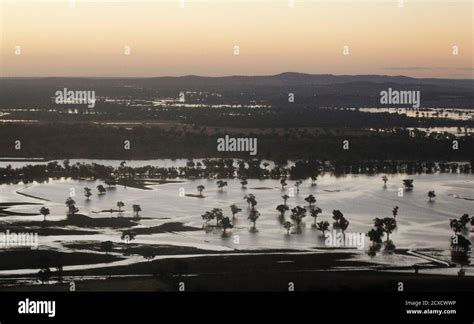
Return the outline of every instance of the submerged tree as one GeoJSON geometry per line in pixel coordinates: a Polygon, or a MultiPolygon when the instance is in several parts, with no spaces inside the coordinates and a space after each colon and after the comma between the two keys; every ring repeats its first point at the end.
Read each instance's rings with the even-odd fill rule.
{"type": "Polygon", "coordinates": [[[211,212],[213,214],[213,218],[217,219],[216,220],[216,226],[219,226],[219,224],[223,218],[223,210],[219,208],[213,208],[211,212]]]}
{"type": "Polygon", "coordinates": [[[276,209],[277,210],[280,212],[281,217],[284,217],[285,212],[290,209],[289,208],[287,205],[281,204],[277,206],[276,209]]]}
{"type": "Polygon", "coordinates": [[[405,190],[412,190],[414,186],[413,184],[414,180],[412,179],[404,179],[403,182],[403,184],[405,188],[405,190]]]}
{"type": "Polygon", "coordinates": [[[286,203],[287,201],[290,197],[289,196],[285,194],[285,195],[282,196],[282,199],[284,200],[284,204],[286,207],[286,203]]]}
{"type": "Polygon", "coordinates": [[[316,201],[315,197],[311,194],[309,196],[305,198],[305,202],[306,201],[308,202],[310,207],[312,206],[312,204],[316,203],[316,201]]]}
{"type": "Polygon", "coordinates": [[[91,192],[92,190],[90,188],[86,187],[84,189],[84,195],[88,201],[90,198],[91,195],[92,197],[92,192],[91,192]]]}
{"type": "Polygon", "coordinates": [[[313,227],[316,227],[317,219],[318,215],[322,213],[322,209],[319,207],[314,207],[310,209],[311,218],[312,217],[314,218],[314,222],[313,227]]]}
{"type": "Polygon", "coordinates": [[[138,218],[139,218],[139,212],[141,212],[142,211],[141,206],[137,204],[133,204],[132,207],[134,214],[135,212],[135,217],[138,218]]]}
{"type": "Polygon", "coordinates": [[[233,203],[230,207],[233,219],[234,217],[235,219],[235,215],[240,212],[242,211],[242,209],[238,207],[234,204],[233,203]]]}
{"type": "Polygon", "coordinates": [[[333,210],[333,218],[335,221],[333,224],[333,228],[338,229],[339,229],[342,231],[343,235],[345,235],[345,231],[349,225],[349,221],[344,217],[343,213],[339,210],[333,210]]]}
{"type": "Polygon", "coordinates": [[[200,196],[202,196],[202,193],[205,188],[205,186],[203,185],[199,185],[198,187],[197,185],[197,189],[198,191],[200,196]]]}
{"type": "Polygon", "coordinates": [[[388,186],[387,185],[388,178],[385,174],[383,177],[382,175],[382,180],[384,183],[384,187],[388,186]]]}
{"type": "Polygon", "coordinates": [[[297,189],[297,192],[299,192],[300,188],[299,190],[300,185],[304,182],[301,180],[299,180],[295,182],[295,185],[297,189]]]}
{"type": "Polygon", "coordinates": [[[333,219],[336,221],[333,223],[333,227],[335,228],[339,228],[339,224],[340,220],[344,218],[344,217],[343,213],[339,210],[333,210],[333,219]]]}
{"type": "Polygon", "coordinates": [[[201,218],[205,221],[205,226],[207,227],[209,222],[213,219],[214,219],[215,215],[211,212],[210,211],[206,211],[202,216],[201,214],[201,218]]]}
{"type": "Polygon", "coordinates": [[[106,190],[104,186],[102,185],[98,185],[96,188],[98,191],[100,195],[105,194],[106,192],[106,190]]]}
{"type": "Polygon", "coordinates": [[[249,182],[245,179],[242,179],[240,182],[240,183],[242,187],[242,188],[246,188],[246,187],[248,183],[249,182]]]}
{"type": "Polygon", "coordinates": [[[393,243],[390,242],[389,236],[397,227],[397,223],[395,218],[388,217],[382,218],[384,219],[376,218],[374,220],[374,226],[376,229],[380,229],[382,231],[387,234],[386,245],[386,249],[393,249],[394,247],[393,243]]]}
{"type": "Polygon", "coordinates": [[[75,202],[70,196],[66,201],[66,205],[68,208],[68,215],[72,215],[72,216],[80,210],[75,206],[75,202]]]}
{"type": "Polygon", "coordinates": [[[281,187],[282,191],[286,185],[287,186],[286,180],[287,179],[283,178],[280,180],[281,187]]]}
{"type": "Polygon", "coordinates": [[[228,185],[228,183],[227,182],[222,180],[218,180],[216,183],[218,187],[220,190],[221,191],[222,191],[224,187],[228,185]]]}
{"type": "Polygon", "coordinates": [[[341,231],[342,231],[343,235],[345,235],[345,230],[347,229],[349,225],[349,221],[344,217],[340,219],[339,222],[338,226],[341,231]]]}
{"type": "Polygon", "coordinates": [[[225,235],[228,228],[232,228],[233,227],[232,223],[229,218],[230,217],[224,217],[220,220],[220,224],[223,230],[223,234],[225,235]]]}
{"type": "Polygon", "coordinates": [[[121,208],[125,206],[125,205],[122,201],[118,201],[116,204],[119,210],[119,212],[121,212],[121,208]]]}
{"type": "Polygon", "coordinates": [[[373,227],[367,234],[367,235],[372,242],[375,249],[376,245],[377,244],[381,244],[382,242],[382,238],[384,234],[382,229],[377,227],[373,227]]]}
{"type": "Polygon", "coordinates": [[[322,221],[317,223],[317,229],[323,233],[323,237],[324,236],[326,231],[328,230],[330,225],[328,221],[322,221]]]}
{"type": "Polygon", "coordinates": [[[451,228],[454,232],[454,234],[460,233],[466,230],[466,225],[472,220],[468,214],[464,214],[458,219],[450,219],[450,226],[451,228]]]}
{"type": "Polygon", "coordinates": [[[297,227],[299,227],[302,221],[302,220],[306,215],[306,209],[300,206],[296,206],[295,208],[291,209],[291,213],[292,213],[290,217],[293,221],[295,221],[297,227]]]}
{"type": "Polygon", "coordinates": [[[431,202],[433,198],[437,197],[436,196],[435,191],[429,191],[428,193],[429,201],[431,202]]]}
{"type": "Polygon", "coordinates": [[[247,194],[242,198],[247,201],[249,208],[250,206],[255,204],[256,206],[256,199],[255,195],[250,193],[251,194],[247,194]]]}
{"type": "Polygon", "coordinates": [[[287,221],[286,220],[283,224],[283,227],[287,230],[287,234],[289,234],[289,231],[292,229],[290,228],[294,225],[291,222],[287,221]]]}
{"type": "Polygon", "coordinates": [[[248,194],[244,196],[244,198],[247,202],[249,204],[249,208],[251,206],[253,210],[257,204],[256,198],[255,195],[251,194],[248,194]]]}
{"type": "Polygon", "coordinates": [[[248,218],[253,224],[252,230],[256,230],[256,222],[259,217],[260,217],[260,213],[255,209],[252,209],[249,214],[248,218]]]}
{"type": "Polygon", "coordinates": [[[400,207],[396,206],[392,209],[392,214],[395,219],[398,214],[399,208],[400,207]]]}
{"type": "Polygon", "coordinates": [[[76,203],[70,196],[69,199],[68,197],[65,203],[67,207],[77,204],[76,203]]]}

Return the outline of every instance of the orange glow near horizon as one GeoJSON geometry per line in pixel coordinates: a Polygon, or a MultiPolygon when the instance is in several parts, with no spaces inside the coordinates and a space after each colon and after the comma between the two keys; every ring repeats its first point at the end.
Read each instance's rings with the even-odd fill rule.
{"type": "Polygon", "coordinates": [[[289,71],[320,74],[371,74],[404,75],[418,77],[473,78],[473,1],[405,1],[404,8],[398,8],[397,1],[295,1],[294,8],[290,8],[287,1],[185,1],[185,8],[180,8],[179,1],[75,1],[75,7],[71,9],[69,1],[6,1],[1,2],[1,74],[6,77],[50,76],[137,77],[196,75],[210,76],[275,74],[289,71]],[[124,46],[130,46],[131,55],[124,55],[124,46]],[[459,55],[452,55],[453,46],[459,46],[459,55]],[[15,55],[15,46],[21,46],[21,55],[15,55]],[[349,46],[349,55],[343,55],[343,46],[349,46]],[[239,46],[239,56],[233,53],[235,45],[239,46]]]}

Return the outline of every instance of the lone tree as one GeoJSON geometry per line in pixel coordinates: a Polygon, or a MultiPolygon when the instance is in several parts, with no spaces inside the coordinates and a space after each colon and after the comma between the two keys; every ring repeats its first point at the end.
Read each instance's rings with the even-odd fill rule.
{"type": "Polygon", "coordinates": [[[127,248],[130,242],[130,241],[134,240],[136,236],[136,233],[133,231],[127,230],[122,232],[121,239],[124,240],[127,246],[127,248]]]}
{"type": "Polygon", "coordinates": [[[218,187],[220,190],[221,191],[222,191],[224,187],[228,185],[226,181],[220,180],[219,179],[216,183],[218,187]]]}
{"type": "Polygon", "coordinates": [[[255,195],[251,194],[247,194],[249,195],[245,195],[244,198],[247,202],[249,204],[249,208],[251,205],[252,209],[255,209],[255,207],[257,204],[256,198],[255,195]]]}
{"type": "Polygon", "coordinates": [[[403,182],[403,184],[405,188],[405,190],[412,190],[414,186],[413,184],[414,180],[412,179],[404,179],[403,182]]]}
{"type": "Polygon", "coordinates": [[[396,206],[392,209],[392,214],[395,219],[398,214],[399,208],[400,207],[396,206]]]}
{"type": "Polygon", "coordinates": [[[284,217],[285,212],[290,209],[289,208],[287,205],[281,204],[277,206],[276,209],[277,210],[280,212],[281,217],[284,217]]]}
{"type": "Polygon", "coordinates": [[[240,182],[240,183],[242,187],[242,188],[246,188],[246,187],[248,183],[249,182],[245,179],[242,179],[240,182]]]}
{"type": "Polygon", "coordinates": [[[197,185],[197,189],[198,191],[200,196],[202,196],[202,193],[205,188],[205,186],[203,185],[199,185],[198,187],[197,185]]]}
{"type": "Polygon", "coordinates": [[[316,224],[318,215],[322,213],[322,209],[319,207],[313,207],[315,208],[311,208],[310,211],[311,217],[315,218],[314,219],[314,223],[313,227],[316,227],[316,224]]]}
{"type": "Polygon", "coordinates": [[[436,196],[435,191],[429,191],[428,194],[429,200],[431,203],[432,199],[434,199],[436,196]]]}
{"type": "Polygon", "coordinates": [[[383,177],[382,175],[382,180],[384,183],[384,187],[388,186],[387,185],[388,178],[385,174],[383,177]]]}
{"type": "Polygon", "coordinates": [[[285,194],[285,195],[282,196],[282,199],[284,200],[284,204],[286,207],[286,203],[287,201],[290,197],[289,196],[285,194]]]}
{"type": "Polygon", "coordinates": [[[233,203],[230,207],[233,219],[234,217],[235,219],[235,215],[240,212],[242,211],[242,209],[238,207],[234,204],[233,203]]]}
{"type": "Polygon", "coordinates": [[[281,186],[282,190],[283,190],[286,185],[287,187],[286,179],[284,178],[283,177],[280,181],[281,186]]]}
{"type": "Polygon", "coordinates": [[[300,185],[304,182],[301,180],[299,180],[295,182],[295,185],[297,189],[297,192],[299,192],[300,188],[299,190],[300,185]]]}
{"type": "Polygon", "coordinates": [[[112,251],[113,247],[113,242],[111,241],[103,241],[105,242],[101,242],[101,249],[107,254],[112,251]]]}
{"type": "Polygon", "coordinates": [[[50,212],[49,208],[43,207],[41,207],[40,212],[44,217],[44,221],[46,221],[46,216],[50,214],[50,212]]]}
{"type": "Polygon", "coordinates": [[[233,227],[232,223],[229,218],[230,217],[224,217],[220,220],[220,224],[223,229],[223,233],[225,236],[227,228],[231,228],[233,227]]]}
{"type": "Polygon", "coordinates": [[[141,206],[137,204],[134,204],[132,205],[133,211],[135,214],[136,218],[139,218],[139,212],[141,212],[141,206]]]}
{"type": "Polygon", "coordinates": [[[325,235],[325,231],[327,231],[328,230],[330,225],[328,221],[322,221],[317,223],[317,229],[321,231],[323,233],[323,237],[325,235]]]}
{"type": "Polygon", "coordinates": [[[292,229],[290,228],[294,225],[291,222],[287,221],[286,220],[283,224],[283,227],[287,230],[287,234],[289,234],[289,231],[292,229]]]}
{"type": "Polygon", "coordinates": [[[90,198],[91,195],[92,197],[91,189],[87,187],[85,187],[84,190],[84,195],[88,201],[90,198]]]}
{"type": "Polygon", "coordinates": [[[101,195],[102,195],[106,193],[106,190],[104,186],[103,185],[99,185],[95,188],[98,190],[100,196],[101,195]]]}
{"type": "Polygon", "coordinates": [[[125,206],[125,205],[122,201],[118,201],[116,204],[119,209],[119,212],[121,212],[121,208],[125,206]]]}
{"type": "Polygon", "coordinates": [[[294,207],[296,208],[291,209],[292,216],[291,214],[290,218],[294,221],[295,221],[297,227],[299,227],[302,221],[302,220],[306,215],[306,209],[302,207],[298,206],[294,207]]]}
{"type": "Polygon", "coordinates": [[[255,195],[250,193],[251,194],[247,194],[242,198],[247,201],[249,208],[253,201],[256,201],[256,199],[255,195]]]}
{"type": "Polygon", "coordinates": [[[308,202],[310,207],[312,206],[312,204],[316,203],[316,201],[315,197],[311,194],[309,196],[305,198],[305,202],[306,201],[308,202]]]}
{"type": "Polygon", "coordinates": [[[252,209],[249,214],[248,219],[249,220],[253,223],[253,225],[252,229],[255,230],[256,230],[256,222],[259,217],[260,217],[260,213],[255,209],[252,209]]]}
{"type": "Polygon", "coordinates": [[[319,177],[315,174],[314,174],[310,177],[311,179],[311,185],[314,186],[316,185],[317,177],[319,177]]]}

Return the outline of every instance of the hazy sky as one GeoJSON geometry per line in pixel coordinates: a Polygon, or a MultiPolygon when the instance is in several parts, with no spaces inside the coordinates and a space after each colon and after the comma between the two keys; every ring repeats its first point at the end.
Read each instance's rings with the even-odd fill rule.
{"type": "Polygon", "coordinates": [[[295,0],[294,8],[290,8],[287,0],[252,1],[248,0],[198,1],[185,0],[184,8],[180,8],[180,1],[75,0],[75,6],[68,1],[23,1],[1,0],[1,71],[3,76],[101,76],[228,75],[250,75],[273,74],[289,71],[312,73],[409,75],[419,77],[473,78],[473,1],[458,1],[404,0],[404,8],[399,8],[398,0],[384,1],[302,1],[295,0]],[[124,46],[130,46],[131,55],[124,55],[124,46]],[[453,46],[459,46],[459,55],[452,55],[453,46]],[[15,46],[21,46],[21,55],[15,55],[15,46]],[[349,55],[343,55],[343,46],[349,46],[349,55]],[[239,55],[234,55],[234,46],[239,46],[239,55]]]}

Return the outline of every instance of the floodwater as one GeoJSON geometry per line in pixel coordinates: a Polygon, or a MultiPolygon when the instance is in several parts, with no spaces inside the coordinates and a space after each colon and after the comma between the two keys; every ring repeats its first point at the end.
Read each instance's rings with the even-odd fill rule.
{"type": "MultiPolygon", "coordinates": [[[[386,189],[379,176],[353,175],[341,177],[326,175],[319,178],[316,185],[312,186],[310,180],[304,181],[298,193],[292,181],[283,192],[278,180],[250,180],[247,189],[242,189],[239,180],[227,180],[228,184],[222,191],[218,190],[214,180],[185,180],[181,183],[173,183],[148,186],[153,190],[146,190],[120,186],[110,190],[104,195],[99,196],[95,188],[101,181],[93,181],[62,179],[44,183],[0,185],[0,202],[29,202],[42,203],[52,211],[47,220],[54,221],[66,218],[65,200],[72,194],[80,213],[92,217],[132,217],[131,204],[139,204],[142,209],[141,215],[144,219],[140,221],[141,226],[155,226],[170,222],[179,222],[200,228],[204,225],[200,215],[213,208],[223,208],[225,216],[231,216],[229,205],[234,204],[243,209],[235,218],[234,227],[224,239],[219,232],[194,231],[145,235],[137,235],[135,243],[166,244],[200,247],[207,250],[288,248],[293,249],[306,249],[325,246],[321,233],[311,227],[313,221],[308,212],[303,230],[299,233],[287,235],[280,223],[276,206],[284,201],[280,198],[284,193],[292,196],[287,202],[290,208],[297,205],[308,206],[304,198],[313,193],[317,200],[316,205],[324,209],[317,221],[326,220],[332,223],[332,210],[339,209],[350,222],[347,232],[367,232],[372,226],[374,217],[389,217],[394,206],[399,206],[398,229],[390,237],[398,248],[448,248],[452,232],[449,226],[449,218],[459,217],[465,213],[472,214],[474,203],[474,176],[463,174],[432,174],[411,176],[414,180],[414,191],[400,191],[405,175],[389,175],[386,189]],[[247,219],[249,209],[242,196],[249,193],[254,193],[258,203],[256,207],[261,214],[257,222],[258,233],[249,232],[251,225],[247,219]],[[116,213],[92,213],[116,207],[116,201],[124,201],[126,210],[120,216],[116,213]],[[205,198],[186,197],[182,194],[197,194],[196,186],[203,184],[206,188],[203,193],[205,198]],[[83,195],[83,187],[93,188],[94,195],[87,201],[83,195]],[[428,202],[428,190],[435,190],[437,196],[433,202],[428,202]],[[49,200],[45,201],[23,196],[17,193],[25,194],[49,200]],[[238,243],[233,239],[238,235],[238,243]]],[[[40,245],[58,246],[57,241],[90,240],[102,240],[120,241],[120,230],[104,229],[101,234],[93,235],[39,237],[40,245]]],[[[28,220],[43,220],[43,215],[33,216],[2,216],[1,221],[12,222],[28,220]]],[[[13,207],[8,210],[22,212],[37,212],[41,205],[23,205],[13,207]]]]}

